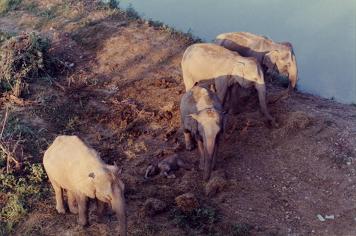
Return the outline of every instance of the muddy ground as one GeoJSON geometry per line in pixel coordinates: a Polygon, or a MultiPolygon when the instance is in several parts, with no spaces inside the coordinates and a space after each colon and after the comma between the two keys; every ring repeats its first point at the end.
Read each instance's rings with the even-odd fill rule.
{"type": "MultiPolygon", "coordinates": [[[[98,6],[95,2],[83,1],[25,1],[19,9],[0,16],[0,30],[14,33],[35,31],[52,40],[51,52],[68,65],[66,71],[52,82],[43,82],[30,85],[31,94],[19,102],[3,96],[1,106],[10,105],[13,112],[39,132],[46,143],[50,144],[57,134],[77,134],[95,148],[106,162],[111,163],[115,161],[123,168],[123,179],[126,184],[129,235],[356,235],[356,121],[356,107],[297,92],[288,98],[269,104],[270,111],[280,124],[280,128],[271,128],[264,121],[255,96],[239,107],[240,114],[229,116],[228,130],[223,140],[216,169],[225,171],[227,182],[222,191],[211,197],[206,196],[202,173],[197,169],[198,157],[197,150],[189,152],[184,150],[183,137],[180,127],[179,102],[184,90],[180,66],[181,55],[192,40],[182,35],[130,18],[121,12],[98,6]],[[176,212],[175,197],[186,192],[194,193],[203,209],[208,209],[212,221],[204,221],[202,227],[186,226],[177,223],[179,216],[176,212]],[[143,177],[145,167],[154,160],[163,158],[173,152],[194,166],[193,170],[178,170],[175,180],[158,177],[146,182],[143,177]],[[142,214],[143,204],[148,197],[163,200],[168,206],[164,211],[154,216],[142,214]],[[334,219],[318,220],[318,216],[334,215],[334,219]]],[[[98,222],[94,214],[90,215],[91,226],[82,230],[77,224],[77,217],[73,215],[60,215],[55,211],[54,196],[52,191],[46,200],[36,203],[34,209],[16,226],[15,235],[114,235],[117,222],[115,216],[107,216],[102,223],[98,222]]],[[[276,85],[268,84],[268,97],[271,102],[284,88],[276,85]]],[[[37,161],[42,159],[43,147],[39,156],[29,157],[37,161]]]]}

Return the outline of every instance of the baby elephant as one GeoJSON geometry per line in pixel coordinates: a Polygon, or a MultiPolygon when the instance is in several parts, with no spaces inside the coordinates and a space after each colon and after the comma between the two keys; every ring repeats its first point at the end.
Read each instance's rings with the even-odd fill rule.
{"type": "Polygon", "coordinates": [[[225,115],[223,111],[222,105],[217,95],[208,89],[196,85],[183,95],[180,106],[181,118],[182,126],[184,130],[184,137],[187,150],[192,150],[193,146],[193,139],[197,142],[199,151],[201,156],[200,163],[200,169],[204,169],[204,180],[209,180],[211,172],[215,165],[219,139],[223,132],[224,120],[225,115]]]}
{"type": "Polygon", "coordinates": [[[170,172],[178,170],[179,168],[190,169],[188,165],[183,162],[178,156],[177,154],[173,154],[156,163],[151,164],[147,167],[144,178],[147,179],[155,175],[160,174],[165,176],[168,178],[175,178],[175,175],[170,172]]]}
{"type": "Polygon", "coordinates": [[[76,136],[58,136],[47,150],[44,155],[43,161],[44,167],[55,192],[56,202],[56,208],[59,213],[65,213],[63,201],[63,190],[67,190],[68,198],[68,203],[70,212],[75,213],[79,212],[79,224],[85,226],[88,222],[88,217],[87,204],[88,198],[96,199],[101,202],[110,204],[119,219],[119,231],[120,235],[126,235],[127,228],[124,192],[124,184],[118,177],[119,173],[117,165],[108,165],[104,163],[98,155],[96,151],[89,147],[76,136]],[[79,210],[76,207],[75,202],[77,202],[79,210]]]}

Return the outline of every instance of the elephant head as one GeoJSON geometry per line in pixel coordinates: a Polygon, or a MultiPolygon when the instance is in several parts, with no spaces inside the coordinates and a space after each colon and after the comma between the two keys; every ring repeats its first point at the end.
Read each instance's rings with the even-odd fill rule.
{"type": "Polygon", "coordinates": [[[199,150],[201,155],[201,165],[204,170],[204,180],[208,180],[213,169],[215,165],[218,146],[219,141],[220,137],[223,132],[223,119],[224,114],[221,112],[213,108],[208,108],[198,112],[194,114],[189,115],[198,122],[198,129],[199,135],[202,140],[203,146],[199,146],[199,150]]]}
{"type": "Polygon", "coordinates": [[[116,214],[119,221],[119,231],[120,235],[126,235],[127,229],[126,214],[124,194],[125,185],[124,184],[119,177],[121,170],[115,165],[105,165],[103,169],[99,170],[89,173],[88,177],[92,179],[91,183],[93,186],[95,197],[96,198],[101,201],[107,203],[111,206],[113,210],[116,214]]]}
{"type": "Polygon", "coordinates": [[[292,49],[290,43],[282,43],[286,46],[288,46],[288,49],[284,50],[274,50],[269,52],[265,54],[262,64],[266,67],[267,67],[268,71],[278,72],[280,74],[288,77],[289,79],[289,88],[292,90],[296,85],[298,78],[298,74],[296,58],[292,49]]]}

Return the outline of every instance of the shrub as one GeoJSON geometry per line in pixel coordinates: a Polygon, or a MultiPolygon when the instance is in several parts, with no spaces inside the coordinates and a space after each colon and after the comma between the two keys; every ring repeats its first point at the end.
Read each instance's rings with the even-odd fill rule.
{"type": "Polygon", "coordinates": [[[22,0],[0,0],[0,14],[6,13],[7,12],[11,10],[15,10],[18,7],[22,0]]]}
{"type": "Polygon", "coordinates": [[[214,230],[214,225],[218,220],[218,216],[216,210],[212,208],[208,207],[204,207],[195,209],[191,212],[182,212],[181,210],[177,209],[173,209],[171,212],[170,217],[176,225],[177,225],[181,228],[185,229],[189,228],[195,230],[202,231],[208,233],[212,233],[214,230]]]}
{"type": "Polygon", "coordinates": [[[24,33],[24,34],[11,38],[4,42],[0,49],[0,86],[2,91],[6,91],[11,90],[15,96],[19,97],[23,91],[27,89],[28,85],[27,83],[42,75],[48,75],[52,62],[48,55],[49,41],[41,38],[34,33],[24,33]]]}

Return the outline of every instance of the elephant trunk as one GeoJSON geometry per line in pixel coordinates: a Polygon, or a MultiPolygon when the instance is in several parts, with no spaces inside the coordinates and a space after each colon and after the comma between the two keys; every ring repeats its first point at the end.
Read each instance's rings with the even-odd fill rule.
{"type": "Polygon", "coordinates": [[[292,62],[289,68],[289,72],[288,70],[290,84],[289,85],[289,89],[292,90],[295,88],[298,78],[298,73],[296,60],[294,54],[292,57],[292,62]]]}
{"type": "Polygon", "coordinates": [[[126,236],[127,234],[127,226],[126,211],[124,195],[121,191],[122,190],[117,190],[119,191],[115,191],[114,197],[111,202],[111,205],[113,210],[116,214],[117,217],[119,221],[119,235],[122,236],[126,236]]]}
{"type": "Polygon", "coordinates": [[[205,148],[204,167],[204,180],[206,181],[210,178],[211,172],[213,168],[213,164],[214,156],[216,152],[216,137],[210,137],[212,138],[207,138],[205,144],[205,148]]]}

